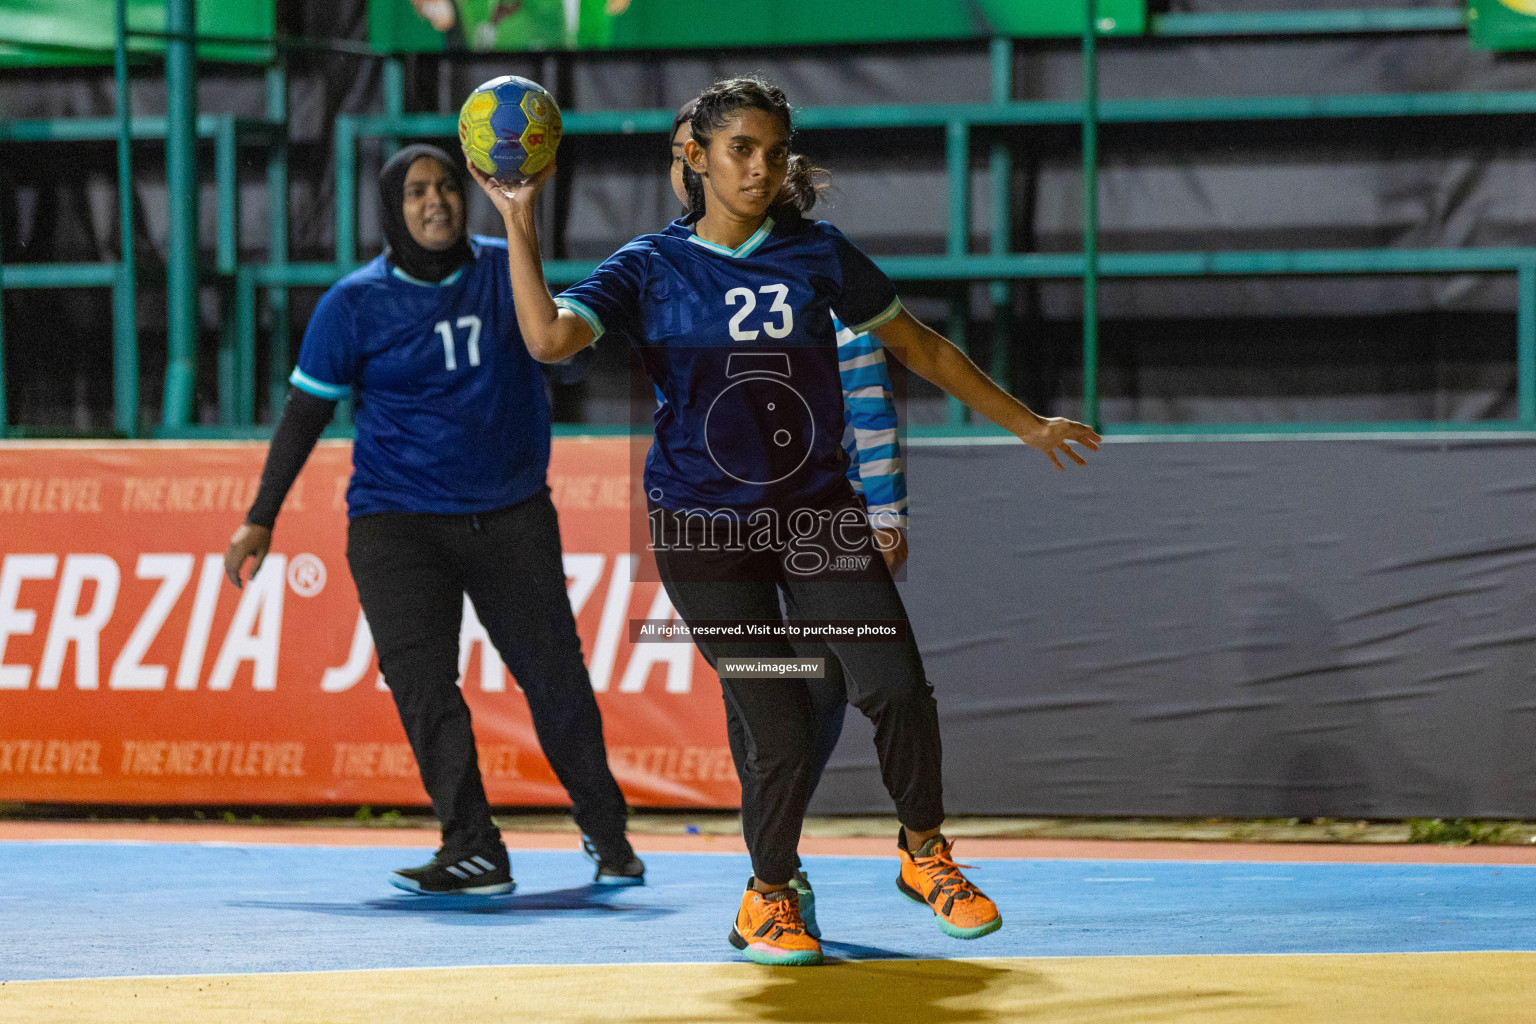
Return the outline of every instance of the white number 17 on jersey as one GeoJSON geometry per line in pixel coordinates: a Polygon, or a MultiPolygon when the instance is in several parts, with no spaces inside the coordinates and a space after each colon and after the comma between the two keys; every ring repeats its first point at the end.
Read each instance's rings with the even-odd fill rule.
{"type": "MultiPolygon", "coordinates": [[[[457,318],[456,325],[460,328],[468,328],[469,332],[466,344],[469,364],[473,368],[480,364],[480,355],[478,342],[482,327],[482,320],[476,315],[467,315],[457,318]]],[[[443,344],[447,371],[457,370],[454,333],[447,319],[436,323],[435,330],[441,337],[443,344]]]]}

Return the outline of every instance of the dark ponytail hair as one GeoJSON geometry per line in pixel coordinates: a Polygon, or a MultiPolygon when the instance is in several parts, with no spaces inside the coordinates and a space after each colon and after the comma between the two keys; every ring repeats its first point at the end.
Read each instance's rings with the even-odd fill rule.
{"type": "MultiPolygon", "coordinates": [[[[702,92],[693,103],[689,124],[693,138],[699,145],[707,148],[717,131],[723,128],[731,116],[742,109],[758,109],[781,118],[788,133],[793,133],[790,103],[781,89],[755,76],[721,80],[702,92]]],[[[804,214],[812,209],[829,176],[828,172],[815,166],[803,154],[790,153],[785,179],[768,212],[777,219],[804,214]]],[[[697,221],[704,214],[705,194],[701,177],[686,165],[683,176],[689,207],[688,221],[697,221]]]]}

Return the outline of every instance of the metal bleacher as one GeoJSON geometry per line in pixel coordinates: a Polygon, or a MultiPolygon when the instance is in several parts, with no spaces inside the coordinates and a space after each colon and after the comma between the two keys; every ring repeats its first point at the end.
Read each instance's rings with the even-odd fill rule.
{"type": "MultiPolygon", "coordinates": [[[[206,438],[255,437],[270,429],[256,424],[257,394],[265,386],[273,409],[280,405],[292,357],[286,345],[273,345],[265,367],[257,367],[259,303],[265,301],[274,336],[289,337],[288,288],[328,285],[357,266],[358,147],[361,140],[455,135],[454,115],[405,112],[402,63],[396,53],[370,53],[384,63],[384,114],[339,116],[335,133],[335,253],[332,262],[288,261],[286,39],[270,39],[265,119],[195,113],[185,101],[196,72],[189,16],[192,0],[168,0],[164,60],[170,97],[167,117],[129,117],[125,106],[129,33],[119,0],[116,50],[118,118],[0,122],[0,144],[117,140],[123,223],[131,223],[130,140],[166,139],[172,239],[167,271],[169,349],[161,421],[149,429],[139,424],[138,334],[132,311],[137,278],[128,244],[117,263],[14,264],[0,267],[0,288],[112,288],[115,432],[123,437],[206,438]],[[194,304],[200,272],[191,229],[195,189],[177,184],[195,181],[196,139],[213,140],[218,196],[217,254],[211,273],[226,295],[218,355],[218,425],[191,422],[197,329],[194,304]],[[265,262],[240,262],[237,157],[248,146],[265,149],[272,215],[265,262]]],[[[1536,113],[1536,91],[1098,100],[1098,48],[1115,42],[1085,30],[1081,40],[1084,101],[1038,102],[1012,96],[1014,50],[1031,40],[991,40],[991,101],[986,103],[805,108],[797,111],[796,129],[807,132],[916,128],[943,142],[948,175],[947,236],[943,254],[890,256],[878,262],[897,281],[988,282],[994,329],[1006,340],[1010,282],[1034,277],[1084,281],[1083,396],[1085,418],[1098,422],[1098,279],[1102,278],[1305,275],[1515,274],[1519,283],[1516,319],[1517,413],[1513,420],[1338,423],[1194,424],[1100,423],[1106,433],[1215,435],[1440,431],[1536,431],[1536,247],[1124,252],[1098,252],[1097,187],[1084,187],[1084,249],[1075,253],[1016,252],[1009,237],[1010,152],[1002,128],[1081,125],[1084,185],[1096,183],[1100,124],[1200,124],[1215,132],[1242,122],[1524,116],[1536,113]],[[970,253],[970,170],[984,149],[993,213],[986,253],[970,253]]],[[[1399,10],[1153,15],[1147,32],[1169,38],[1466,32],[1464,9],[1412,8],[1399,10]]],[[[663,134],[671,124],[672,110],[566,110],[564,128],[569,135],[663,134]]],[[[591,263],[559,259],[545,264],[551,283],[573,282],[591,270],[591,263]]],[[[988,433],[952,403],[945,434],[988,433]]],[[[964,347],[966,298],[956,290],[950,335],[964,347]]],[[[37,429],[8,421],[0,387],[0,422],[7,436],[36,436],[37,429]]],[[[1006,374],[1006,343],[991,345],[994,375],[1006,374]]],[[[0,376],[4,373],[4,327],[0,319],[0,376]]],[[[1096,24],[1091,0],[1085,25],[1096,24]]]]}

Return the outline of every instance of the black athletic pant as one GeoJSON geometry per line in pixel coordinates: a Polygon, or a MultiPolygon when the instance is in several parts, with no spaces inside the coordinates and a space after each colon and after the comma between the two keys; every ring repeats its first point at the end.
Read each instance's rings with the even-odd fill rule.
{"type": "MultiPolygon", "coordinates": [[[[704,534],[713,524],[662,514],[656,558],[668,595],[685,622],[712,620],[781,620],[778,588],[784,587],[792,617],[804,620],[907,620],[907,614],[888,569],[871,542],[865,550],[871,556],[862,571],[824,571],[808,578],[786,567],[787,552],[706,548],[704,534]]],[[[720,679],[728,717],[739,722],[740,732],[731,736],[733,757],[742,786],[743,831],[757,879],[769,884],[787,883],[798,867],[797,846],[817,759],[818,720],[807,679],[720,679]]],[[[846,700],[872,720],[883,781],[895,804],[899,821],[916,832],[936,828],[943,822],[940,734],[936,706],[910,627],[904,640],[874,643],[833,640],[827,644],[845,669],[846,700]]],[[[722,657],[791,658],[801,655],[788,641],[699,640],[698,647],[712,666],[722,657]]],[[[830,511],[857,506],[851,491],[825,504],[830,511]]]]}
{"type": "MultiPolygon", "coordinates": [[[[804,679],[812,724],[812,742],[806,795],[807,803],[813,796],[842,732],[848,703],[845,673],[837,656],[823,641],[792,642],[797,658],[821,658],[824,664],[824,677],[819,679],[810,678],[804,679]]],[[[735,764],[742,764],[745,756],[745,735],[742,720],[726,702],[728,740],[735,764]]],[[[806,618],[794,602],[792,594],[780,587],[780,597],[784,605],[786,620],[806,618]]]]}
{"type": "Polygon", "coordinates": [[[463,597],[467,593],[489,637],[525,694],[539,741],[554,772],[571,797],[575,821],[603,855],[623,851],[627,812],[624,799],[607,763],[600,714],[588,676],[567,595],[557,517],[547,489],[513,507],[476,515],[381,514],[356,517],[349,523],[347,556],[386,679],[443,832],[443,847],[451,853],[463,853],[502,842],[491,817],[479,771],[470,712],[457,683],[463,597]]]}

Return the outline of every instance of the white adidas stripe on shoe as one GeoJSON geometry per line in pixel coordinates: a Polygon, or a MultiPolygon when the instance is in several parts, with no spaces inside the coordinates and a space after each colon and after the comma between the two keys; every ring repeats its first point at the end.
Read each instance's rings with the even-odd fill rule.
{"type": "Polygon", "coordinates": [[[477,854],[449,863],[443,863],[436,858],[430,863],[419,868],[405,869],[392,873],[389,880],[397,888],[421,895],[497,895],[512,892],[516,885],[510,874],[510,864],[499,865],[489,857],[477,854]]]}

